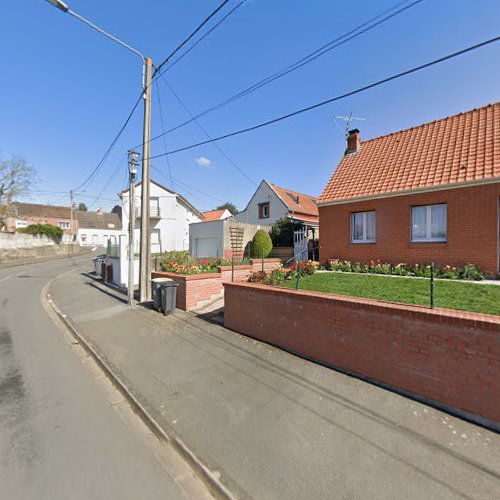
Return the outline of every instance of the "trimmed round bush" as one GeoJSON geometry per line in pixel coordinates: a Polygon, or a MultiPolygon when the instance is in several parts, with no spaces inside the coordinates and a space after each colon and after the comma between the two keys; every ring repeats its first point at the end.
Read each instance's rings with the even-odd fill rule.
{"type": "Polygon", "coordinates": [[[272,250],[273,246],[269,233],[263,229],[259,229],[255,234],[252,241],[252,245],[253,253],[254,257],[260,257],[264,256],[264,258],[268,256],[272,250]]]}

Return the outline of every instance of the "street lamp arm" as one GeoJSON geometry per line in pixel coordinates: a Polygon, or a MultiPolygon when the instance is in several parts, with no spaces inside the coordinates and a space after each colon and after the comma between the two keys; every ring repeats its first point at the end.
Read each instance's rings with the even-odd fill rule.
{"type": "Polygon", "coordinates": [[[75,17],[89,26],[100,33],[104,35],[115,42],[126,48],[137,55],[142,58],[143,63],[146,59],[146,56],[144,55],[138,50],[126,43],[111,34],[77,13],[68,8],[67,13],[75,17]]]}
{"type": "Polygon", "coordinates": [[[47,0],[49,3],[63,12],[69,14],[78,19],[100,33],[132,52],[141,57],[144,64],[146,60],[146,56],[144,55],[138,50],[114,36],[108,32],[93,23],[84,17],[77,13],[71,10],[66,3],[60,0],[47,0]]]}

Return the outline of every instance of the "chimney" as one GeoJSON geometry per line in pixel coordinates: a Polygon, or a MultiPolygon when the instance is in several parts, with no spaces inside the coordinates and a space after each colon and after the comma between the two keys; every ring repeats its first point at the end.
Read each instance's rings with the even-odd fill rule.
{"type": "Polygon", "coordinates": [[[350,154],[354,154],[358,152],[360,148],[360,133],[358,129],[354,129],[349,131],[347,139],[347,148],[345,152],[346,155],[350,154]]]}
{"type": "Polygon", "coordinates": [[[97,210],[97,215],[102,215],[102,209],[100,206],[97,210]]]}

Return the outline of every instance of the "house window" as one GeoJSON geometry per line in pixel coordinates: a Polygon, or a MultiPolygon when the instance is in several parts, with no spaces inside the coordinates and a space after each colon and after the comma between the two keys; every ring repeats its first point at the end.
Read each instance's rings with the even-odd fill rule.
{"type": "Polygon", "coordinates": [[[68,222],[59,222],[58,224],[61,229],[69,229],[70,227],[70,223],[68,222]]]}
{"type": "Polygon", "coordinates": [[[446,241],[447,231],[447,208],[446,204],[430,205],[412,207],[411,216],[411,240],[417,242],[441,242],[446,241]]]}
{"type": "Polygon", "coordinates": [[[264,203],[259,204],[259,219],[269,218],[270,214],[270,203],[268,202],[264,203]]]}
{"type": "Polygon", "coordinates": [[[98,236],[97,234],[93,234],[92,237],[92,242],[93,244],[97,244],[98,242],[98,236]]]}
{"type": "Polygon", "coordinates": [[[157,197],[150,197],[150,216],[153,217],[159,217],[160,212],[159,203],[159,198],[157,197]]]}
{"type": "Polygon", "coordinates": [[[82,234],[81,237],[81,241],[82,243],[86,243],[87,241],[87,236],[86,234],[82,234]]]}
{"type": "Polygon", "coordinates": [[[367,212],[351,213],[351,243],[375,243],[375,211],[371,211],[367,212]]]}

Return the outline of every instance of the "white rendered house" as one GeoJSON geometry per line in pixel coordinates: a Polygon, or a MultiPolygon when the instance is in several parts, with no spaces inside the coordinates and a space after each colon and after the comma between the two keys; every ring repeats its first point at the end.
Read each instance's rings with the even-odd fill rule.
{"type": "Polygon", "coordinates": [[[252,224],[267,225],[273,225],[276,221],[286,218],[299,222],[312,227],[318,227],[319,223],[318,209],[316,204],[317,198],[272,184],[263,179],[244,210],[235,215],[235,221],[252,224]]]}
{"type": "Polygon", "coordinates": [[[75,210],[75,217],[78,222],[77,239],[78,243],[82,246],[107,246],[109,241],[113,246],[118,244],[120,235],[124,234],[122,230],[122,223],[119,217],[116,213],[104,213],[99,208],[96,212],[75,210]]]}
{"type": "MultiPolygon", "coordinates": [[[[150,180],[150,220],[151,242],[151,253],[155,254],[173,250],[180,251],[189,249],[189,224],[204,221],[202,214],[182,196],[152,180],[150,180]]],[[[138,254],[139,250],[141,215],[141,182],[135,186],[135,231],[134,235],[135,245],[134,251],[138,254]]],[[[129,189],[118,193],[122,200],[122,230],[128,233],[129,219],[129,189]]]]}

